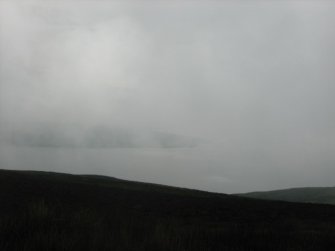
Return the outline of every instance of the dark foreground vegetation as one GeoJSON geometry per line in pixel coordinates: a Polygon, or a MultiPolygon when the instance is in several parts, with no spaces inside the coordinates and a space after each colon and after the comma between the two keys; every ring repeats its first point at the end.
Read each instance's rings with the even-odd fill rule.
{"type": "Polygon", "coordinates": [[[79,176],[54,173],[0,170],[0,251],[33,251],[84,250],[101,251],[107,250],[120,251],[174,251],[247,250],[299,250],[303,251],[314,250],[335,250],[335,206],[259,200],[197,191],[136,182],[132,182],[99,176],[79,176]]]}

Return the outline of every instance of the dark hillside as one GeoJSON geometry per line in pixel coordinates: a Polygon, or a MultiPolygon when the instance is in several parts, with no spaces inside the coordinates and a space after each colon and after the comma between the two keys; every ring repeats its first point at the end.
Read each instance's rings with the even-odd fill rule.
{"type": "Polygon", "coordinates": [[[295,202],[313,203],[326,204],[335,204],[335,187],[308,187],[304,188],[296,188],[277,190],[262,192],[254,192],[242,194],[239,194],[240,196],[254,198],[272,200],[277,200],[295,202]]]}
{"type": "Polygon", "coordinates": [[[134,182],[96,175],[74,175],[44,172],[0,170],[0,250],[14,251],[19,250],[139,250],[147,251],[166,250],[176,251],[183,250],[197,251],[202,250],[333,250],[335,243],[335,207],[330,205],[322,205],[259,200],[199,191],[138,182],[134,182]]]}

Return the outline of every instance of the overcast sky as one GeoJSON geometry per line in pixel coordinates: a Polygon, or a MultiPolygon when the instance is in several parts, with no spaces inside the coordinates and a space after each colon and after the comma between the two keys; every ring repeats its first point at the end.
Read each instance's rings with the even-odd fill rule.
{"type": "MultiPolygon", "coordinates": [[[[89,172],[222,192],[265,190],[292,186],[332,186],[335,178],[335,1],[0,1],[0,136],[24,129],[26,131],[43,125],[52,125],[65,130],[69,128],[81,130],[102,125],[108,127],[116,126],[141,130],[154,130],[201,139],[201,143],[192,150],[174,149],[174,153],[157,153],[157,149],[145,150],[145,154],[135,155],[136,162],[143,163],[134,171],[128,162],[126,169],[114,172],[105,162],[100,169],[84,169],[89,172]]],[[[12,158],[0,161],[1,168],[14,168],[14,160],[23,157],[13,151],[12,158]]],[[[35,169],[60,171],[47,163],[35,169]]],[[[15,162],[16,168],[25,169],[22,163],[15,162]]],[[[70,172],[84,172],[74,170],[74,165],[67,170],[70,172]]],[[[115,163],[120,166],[124,165],[122,158],[115,163]]]]}

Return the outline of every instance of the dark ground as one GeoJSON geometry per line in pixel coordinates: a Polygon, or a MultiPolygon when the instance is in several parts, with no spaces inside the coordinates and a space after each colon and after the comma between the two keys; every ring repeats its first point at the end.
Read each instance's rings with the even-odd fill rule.
{"type": "Polygon", "coordinates": [[[127,181],[101,176],[75,175],[41,172],[0,170],[0,251],[33,251],[84,250],[101,251],[107,250],[120,251],[189,251],[230,250],[299,250],[303,251],[316,250],[335,250],[335,206],[260,200],[172,187],[127,181]]]}

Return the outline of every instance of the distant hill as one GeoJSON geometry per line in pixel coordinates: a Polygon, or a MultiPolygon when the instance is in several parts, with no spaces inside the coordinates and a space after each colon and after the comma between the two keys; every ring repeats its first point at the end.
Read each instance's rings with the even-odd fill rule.
{"type": "Polygon", "coordinates": [[[62,251],[110,251],[179,251],[190,250],[194,251],[271,250],[277,251],[294,250],[312,251],[317,250],[333,250],[335,243],[335,206],[330,205],[310,204],[260,200],[228,195],[140,182],[127,181],[115,178],[96,175],[73,175],[49,172],[0,170],[0,251],[19,251],[26,250],[43,251],[47,250],[62,251]]]}
{"type": "Polygon", "coordinates": [[[253,192],[249,193],[239,194],[238,195],[246,197],[261,199],[272,200],[277,200],[293,202],[315,203],[328,204],[335,204],[335,187],[307,187],[305,188],[296,188],[277,190],[262,192],[253,192]]]}

